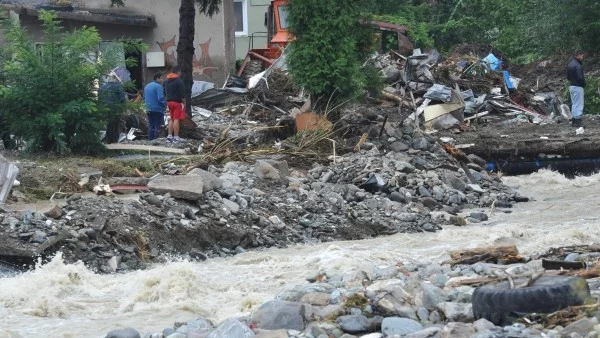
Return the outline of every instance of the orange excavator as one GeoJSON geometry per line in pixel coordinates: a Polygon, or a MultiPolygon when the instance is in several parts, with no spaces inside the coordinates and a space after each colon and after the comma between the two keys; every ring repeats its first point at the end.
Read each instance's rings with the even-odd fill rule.
{"type": "MultiPolygon", "coordinates": [[[[294,39],[293,35],[288,32],[288,21],[287,21],[289,5],[287,0],[272,0],[265,17],[265,25],[267,29],[267,48],[250,48],[243,62],[237,72],[237,76],[248,78],[259,73],[273,64],[281,55],[286,46],[294,39]]],[[[369,23],[378,28],[379,44],[379,50],[384,52],[387,48],[400,50],[407,53],[412,51],[413,45],[407,35],[408,29],[406,26],[395,25],[382,22],[371,22],[369,23]],[[389,40],[398,42],[390,45],[389,40]]],[[[251,37],[251,44],[253,40],[251,37]]]]}
{"type": "Polygon", "coordinates": [[[265,25],[267,29],[267,39],[268,43],[267,48],[251,48],[239,69],[237,75],[247,78],[258,73],[272,65],[274,61],[280,57],[283,50],[294,37],[287,31],[288,25],[287,21],[288,9],[288,4],[286,0],[273,0],[265,14],[265,25]]]}

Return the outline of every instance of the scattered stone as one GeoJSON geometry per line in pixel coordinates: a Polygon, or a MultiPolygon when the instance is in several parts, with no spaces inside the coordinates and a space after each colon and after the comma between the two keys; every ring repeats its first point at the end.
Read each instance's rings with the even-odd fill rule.
{"type": "Polygon", "coordinates": [[[458,303],[452,302],[443,302],[438,304],[438,308],[444,315],[447,320],[453,322],[472,322],[474,319],[474,317],[471,304],[458,303]]]}
{"type": "Polygon", "coordinates": [[[330,295],[326,293],[312,292],[311,293],[305,294],[300,300],[301,303],[305,303],[318,306],[327,306],[329,303],[330,299],[330,295]]]}
{"type": "Polygon", "coordinates": [[[446,325],[443,329],[441,333],[441,338],[458,338],[471,337],[475,332],[472,325],[463,323],[455,322],[451,322],[446,325]]]}
{"type": "Polygon", "coordinates": [[[449,222],[454,225],[459,226],[466,226],[467,224],[467,223],[466,219],[460,216],[455,216],[453,215],[449,217],[449,222]]]}
{"type": "Polygon", "coordinates": [[[213,332],[208,335],[208,338],[230,338],[234,337],[239,338],[250,338],[255,337],[254,332],[247,326],[243,324],[237,320],[231,318],[226,320],[217,327],[213,332]]]}
{"type": "Polygon", "coordinates": [[[367,332],[369,329],[369,321],[365,316],[361,315],[344,315],[346,316],[341,316],[336,319],[336,323],[340,326],[343,331],[349,333],[358,333],[367,332]]]}
{"type": "Polygon", "coordinates": [[[391,151],[398,152],[404,152],[408,150],[409,148],[409,146],[403,142],[399,141],[394,141],[396,142],[391,143],[389,147],[391,151]]]}
{"type": "Polygon", "coordinates": [[[483,222],[488,220],[488,215],[482,212],[474,212],[469,215],[470,218],[476,219],[483,222]]]}
{"type": "Polygon", "coordinates": [[[287,330],[271,330],[273,331],[267,330],[260,330],[255,336],[255,338],[289,338],[289,335],[287,330]]]}
{"type": "Polygon", "coordinates": [[[264,161],[256,161],[254,168],[254,172],[257,177],[261,179],[277,180],[280,179],[280,174],[278,170],[270,164],[264,161]]]}
{"type": "Polygon", "coordinates": [[[140,333],[136,330],[132,328],[126,328],[124,329],[119,329],[113,330],[107,333],[106,338],[141,338],[140,333]]]}
{"type": "Polygon", "coordinates": [[[59,219],[62,217],[63,213],[62,209],[59,206],[55,205],[49,210],[44,213],[45,216],[51,218],[55,219],[59,219]]]}
{"type": "Polygon", "coordinates": [[[584,337],[590,332],[594,331],[594,327],[598,324],[598,319],[595,317],[591,318],[583,318],[572,323],[566,326],[561,332],[562,337],[568,337],[572,336],[572,334],[576,333],[584,337]]]}
{"type": "Polygon", "coordinates": [[[258,328],[268,330],[274,330],[285,329],[303,331],[305,326],[303,315],[305,312],[305,306],[300,303],[289,302],[277,300],[273,300],[262,305],[251,315],[251,322],[258,328]]]}
{"type": "Polygon", "coordinates": [[[473,323],[473,328],[478,332],[482,332],[491,329],[495,327],[495,325],[489,321],[483,318],[478,320],[473,323]]]}
{"type": "Polygon", "coordinates": [[[383,319],[382,326],[382,332],[385,338],[386,337],[397,335],[401,336],[422,330],[423,328],[421,324],[413,320],[405,318],[392,317],[388,317],[383,319]]]}

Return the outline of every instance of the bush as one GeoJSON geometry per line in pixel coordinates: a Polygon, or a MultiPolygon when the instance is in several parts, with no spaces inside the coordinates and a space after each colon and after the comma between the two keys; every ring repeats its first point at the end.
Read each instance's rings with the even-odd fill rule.
{"type": "Polygon", "coordinates": [[[36,45],[18,23],[6,22],[5,43],[1,54],[13,56],[2,60],[3,79],[0,85],[0,116],[7,124],[12,135],[25,140],[31,151],[53,151],[59,153],[72,152],[95,152],[102,148],[100,141],[100,132],[106,124],[105,113],[99,106],[96,96],[98,80],[114,66],[109,54],[98,60],[99,35],[95,27],[85,27],[72,32],[64,32],[54,14],[46,11],[40,11],[39,18],[44,27],[44,43],[36,45]]]}
{"type": "Polygon", "coordinates": [[[360,24],[360,9],[358,0],[325,1],[317,0],[290,0],[289,18],[290,30],[294,35],[296,39],[290,46],[291,50],[288,60],[290,73],[296,85],[305,89],[315,98],[321,98],[320,102],[328,102],[332,95],[339,99],[351,97],[359,92],[365,81],[365,76],[360,67],[374,49],[375,37],[372,30],[368,27],[360,24]]]}

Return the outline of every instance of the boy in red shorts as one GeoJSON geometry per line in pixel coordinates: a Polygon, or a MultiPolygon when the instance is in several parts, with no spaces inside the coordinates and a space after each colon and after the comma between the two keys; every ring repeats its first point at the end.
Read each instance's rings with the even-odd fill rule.
{"type": "Polygon", "coordinates": [[[183,81],[180,77],[181,72],[180,67],[177,66],[173,68],[172,72],[167,75],[167,79],[164,84],[166,94],[166,98],[170,116],[168,127],[168,132],[167,141],[172,142],[179,143],[184,141],[179,136],[180,122],[178,121],[186,119],[185,106],[185,86],[183,81]]]}

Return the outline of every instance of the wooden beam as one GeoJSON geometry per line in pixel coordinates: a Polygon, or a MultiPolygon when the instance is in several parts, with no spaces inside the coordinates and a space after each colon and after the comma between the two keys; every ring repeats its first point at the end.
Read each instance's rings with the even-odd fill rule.
{"type": "Polygon", "coordinates": [[[106,148],[110,150],[127,150],[153,152],[158,153],[181,154],[185,154],[187,153],[185,149],[170,148],[166,147],[156,146],[143,145],[131,144],[106,144],[106,148]]]}

